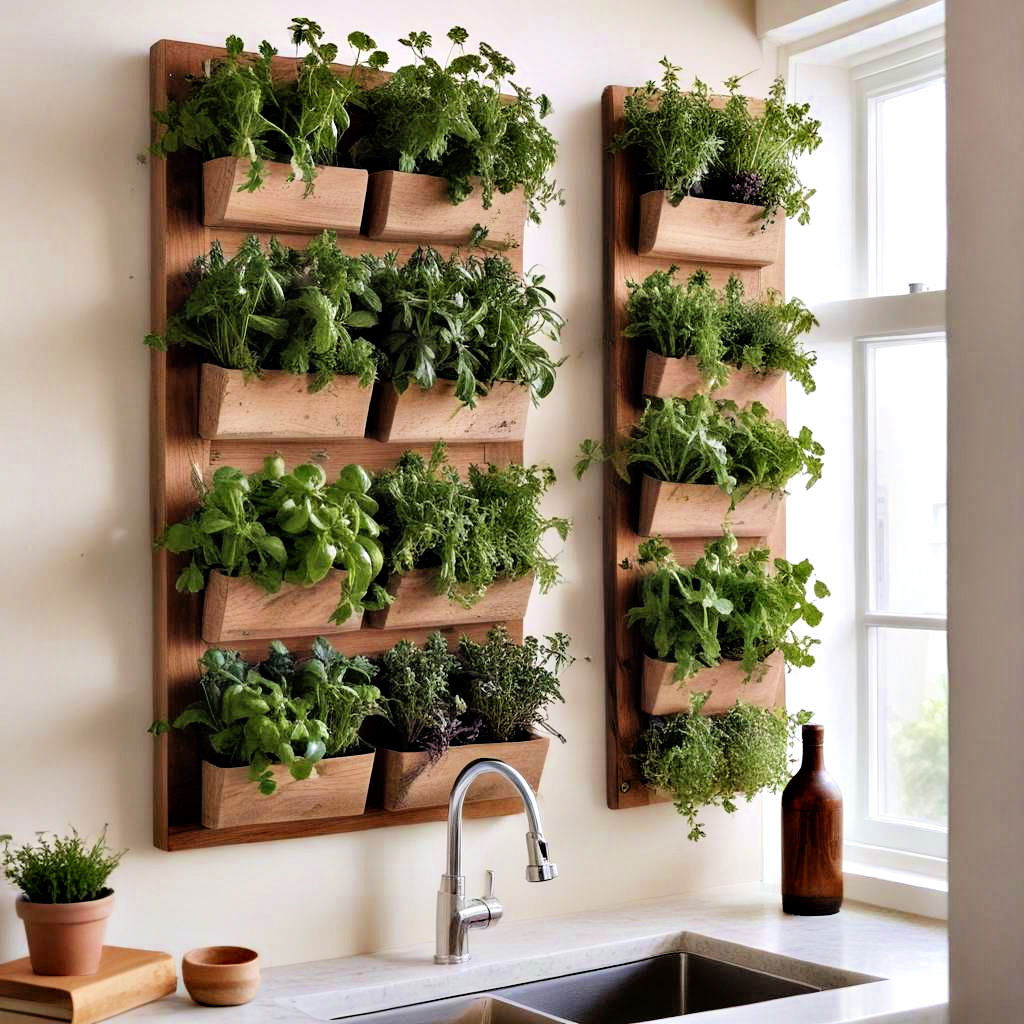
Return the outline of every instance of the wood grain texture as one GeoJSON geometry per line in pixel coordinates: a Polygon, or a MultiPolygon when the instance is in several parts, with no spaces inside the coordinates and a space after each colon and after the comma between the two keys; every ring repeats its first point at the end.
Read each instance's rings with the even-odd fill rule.
{"type": "Polygon", "coordinates": [[[232,227],[255,231],[287,231],[305,234],[318,234],[326,228],[346,237],[360,234],[369,174],[364,170],[336,167],[318,167],[313,192],[307,196],[302,178],[288,181],[293,172],[290,164],[271,162],[265,164],[266,181],[257,192],[239,191],[247,176],[250,161],[234,157],[221,157],[203,163],[204,225],[208,227],[232,227]]]}
{"type": "Polygon", "coordinates": [[[666,715],[689,711],[691,694],[707,692],[711,695],[701,709],[703,715],[718,715],[729,711],[739,698],[757,707],[770,708],[785,705],[785,664],[781,651],[776,651],[755,668],[749,681],[745,681],[745,674],[740,662],[724,660],[717,666],[702,669],[684,681],[678,683],[673,677],[675,663],[644,656],[641,705],[645,713],[653,715],[666,715]]]}
{"type": "Polygon", "coordinates": [[[373,433],[383,443],[430,443],[439,438],[452,442],[499,441],[524,441],[530,400],[528,389],[512,382],[497,382],[486,395],[477,397],[475,407],[469,408],[456,395],[456,383],[440,379],[430,389],[425,390],[413,384],[400,395],[390,382],[382,381],[375,388],[373,433]]]}
{"type": "Polygon", "coordinates": [[[749,491],[730,512],[731,497],[715,484],[679,484],[658,480],[644,473],[642,477],[637,531],[642,536],[660,535],[664,537],[713,537],[721,532],[726,522],[736,537],[765,537],[771,533],[783,501],[783,493],[760,490],[749,491]]]}
{"type": "MultiPolygon", "coordinates": [[[[475,744],[451,747],[432,764],[427,753],[378,749],[384,788],[383,804],[387,810],[400,810],[446,806],[453,783],[463,768],[479,758],[497,758],[520,771],[534,792],[538,792],[550,742],[549,736],[536,736],[531,739],[518,742],[475,744]]],[[[475,781],[467,797],[468,802],[499,799],[516,798],[514,787],[506,780],[494,774],[487,774],[475,781]]]]}
{"type": "Polygon", "coordinates": [[[664,189],[640,195],[639,254],[737,266],[764,267],[777,262],[781,258],[784,218],[780,215],[770,224],[764,224],[763,207],[687,196],[676,207],[669,203],[664,189]]]}
{"type": "Polygon", "coordinates": [[[371,752],[322,760],[316,767],[316,775],[304,780],[295,780],[284,765],[271,765],[270,770],[278,786],[273,794],[264,797],[249,776],[249,767],[221,768],[204,760],[202,767],[202,823],[206,828],[215,829],[236,826],[360,815],[364,813],[375,754],[371,752]]]}
{"type": "Polygon", "coordinates": [[[742,406],[759,401],[774,416],[784,414],[786,377],[782,372],[761,373],[730,367],[728,382],[720,388],[709,390],[699,370],[697,359],[693,357],[671,358],[646,350],[642,389],[644,395],[652,397],[692,397],[697,394],[708,394],[716,400],[731,400],[742,406]]]}
{"type": "Polygon", "coordinates": [[[447,179],[428,175],[393,171],[381,171],[370,174],[364,229],[370,239],[388,242],[415,240],[432,244],[467,246],[477,223],[488,230],[488,241],[521,247],[527,212],[522,186],[506,194],[495,191],[490,209],[483,208],[479,179],[473,179],[474,190],[467,199],[456,205],[451,202],[447,179]]]}
{"type": "Polygon", "coordinates": [[[324,388],[310,393],[311,374],[295,374],[280,370],[266,370],[259,376],[247,377],[244,372],[204,363],[201,368],[198,428],[200,437],[211,440],[256,438],[279,439],[362,439],[365,433],[373,388],[360,386],[359,378],[352,376],[334,376],[324,388]]]}
{"type": "MultiPolygon", "coordinates": [[[[628,151],[609,152],[609,143],[623,128],[623,100],[632,89],[622,86],[607,86],[602,94],[602,126],[605,334],[605,379],[604,402],[606,436],[620,436],[638,420],[643,408],[644,349],[623,335],[625,324],[626,280],[643,281],[651,272],[677,265],[682,278],[704,266],[713,286],[721,289],[733,272],[741,279],[748,297],[763,294],[768,287],[782,291],[784,280],[784,244],[780,242],[779,259],[767,266],[722,262],[698,251],[687,257],[639,253],[640,175],[635,156],[628,151]]],[[[643,784],[634,755],[638,739],[645,724],[641,707],[642,652],[636,635],[625,626],[626,611],[634,603],[638,570],[635,559],[640,541],[635,518],[639,497],[609,464],[604,469],[604,529],[607,758],[607,803],[613,810],[661,802],[661,798],[643,784]]],[[[702,552],[706,538],[682,538],[668,541],[679,561],[692,563],[702,552]]],[[[777,553],[783,553],[784,513],[779,514],[768,542],[777,553]]],[[[763,538],[741,538],[741,551],[763,538]]],[[[784,418],[784,395],[772,412],[784,418]]],[[[756,112],[759,104],[752,100],[751,107],[756,112]]],[[[781,220],[777,231],[784,236],[781,220]]]]}
{"type": "Polygon", "coordinates": [[[436,572],[431,569],[423,569],[389,577],[386,590],[395,597],[393,603],[386,608],[365,613],[367,625],[373,628],[401,629],[444,626],[456,623],[474,623],[524,619],[533,584],[532,573],[515,579],[501,578],[492,583],[478,601],[467,609],[436,592],[436,572]]]}

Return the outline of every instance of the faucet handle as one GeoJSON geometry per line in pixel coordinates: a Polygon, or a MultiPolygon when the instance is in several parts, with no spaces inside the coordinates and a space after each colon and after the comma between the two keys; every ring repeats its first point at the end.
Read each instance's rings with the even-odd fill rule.
{"type": "Polygon", "coordinates": [[[494,872],[488,868],[486,872],[486,890],[485,895],[475,902],[485,907],[488,915],[486,921],[479,922],[476,926],[485,928],[499,921],[503,913],[503,908],[499,900],[494,894],[494,872]]]}
{"type": "Polygon", "coordinates": [[[492,898],[494,897],[494,872],[490,869],[485,870],[486,880],[486,884],[485,899],[492,898]]]}

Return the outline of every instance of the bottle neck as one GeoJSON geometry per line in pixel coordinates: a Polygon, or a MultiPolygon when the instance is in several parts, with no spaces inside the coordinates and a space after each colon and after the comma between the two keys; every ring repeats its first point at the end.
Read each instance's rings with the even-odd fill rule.
{"type": "Polygon", "coordinates": [[[823,731],[817,729],[811,730],[805,729],[803,736],[803,749],[801,770],[806,771],[824,771],[825,766],[824,761],[823,731]]]}

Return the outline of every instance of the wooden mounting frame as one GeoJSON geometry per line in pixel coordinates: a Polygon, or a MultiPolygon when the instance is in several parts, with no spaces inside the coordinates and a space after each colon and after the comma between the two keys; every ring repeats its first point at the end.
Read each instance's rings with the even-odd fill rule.
{"type": "MultiPolygon", "coordinates": [[[[602,95],[602,149],[604,189],[605,411],[605,436],[616,437],[638,420],[643,408],[644,349],[623,336],[628,280],[642,281],[650,272],[676,265],[683,277],[704,264],[700,262],[638,254],[640,175],[635,156],[627,151],[609,152],[610,141],[623,129],[624,98],[634,90],[623,86],[607,86],[602,95]]],[[[641,704],[642,651],[634,632],[625,627],[625,616],[634,599],[637,569],[621,567],[624,560],[634,561],[641,538],[635,528],[639,489],[623,482],[609,463],[604,470],[604,536],[606,640],[607,804],[612,809],[642,806],[667,800],[644,785],[634,755],[644,722],[641,704]]],[[[747,295],[754,296],[769,288],[784,290],[784,257],[764,269],[744,264],[707,263],[713,285],[722,288],[731,272],[743,279],[747,295]]],[[[765,542],[780,554],[784,548],[785,522],[782,511],[770,537],[739,539],[741,551],[765,542]]],[[[680,562],[693,562],[703,552],[705,538],[667,540],[680,562]]],[[[772,412],[781,419],[785,416],[784,393],[772,412]]]]}
{"type": "MultiPolygon", "coordinates": [[[[335,469],[356,461],[373,470],[392,465],[407,447],[428,455],[431,445],[384,444],[367,438],[340,441],[249,439],[202,440],[196,430],[201,358],[178,347],[167,353],[151,354],[151,492],[153,536],[159,535],[169,523],[185,517],[194,505],[193,470],[207,478],[218,465],[232,465],[250,473],[259,468],[266,453],[279,452],[289,465],[315,460],[335,469]]],[[[173,731],[154,741],[153,843],[164,850],[178,850],[343,832],[445,819],[446,807],[396,812],[383,811],[380,797],[383,782],[376,771],[366,812],[360,816],[212,829],[200,826],[201,750],[197,737],[173,731]]],[[[187,295],[183,275],[196,257],[206,253],[216,237],[230,256],[250,233],[269,238],[269,231],[203,226],[201,157],[186,149],[165,159],[151,158],[151,330],[162,334],[168,315],[179,307],[187,295]]],[[[179,594],[173,585],[183,559],[155,549],[153,557],[154,616],[153,717],[171,718],[193,699],[198,660],[207,646],[201,639],[202,595],[179,594]]],[[[151,47],[151,109],[164,109],[168,99],[181,99],[188,75],[200,75],[205,61],[225,55],[223,48],[162,39],[151,47]]],[[[351,655],[380,653],[402,638],[422,643],[431,629],[361,629],[331,638],[338,648],[351,655]]],[[[505,463],[523,460],[523,442],[479,442],[450,444],[450,461],[462,471],[473,462],[505,463]]],[[[338,245],[349,253],[394,251],[407,256],[417,244],[376,242],[362,237],[339,237],[338,245]]],[[[466,815],[480,817],[516,813],[521,807],[515,798],[468,803],[466,815]]],[[[462,631],[479,641],[493,622],[466,626],[450,625],[441,629],[454,642],[462,631]]],[[[248,659],[258,659],[266,650],[266,640],[232,642],[248,659]]],[[[294,77],[296,59],[275,58],[274,75],[294,77]]],[[[283,243],[300,249],[310,243],[310,234],[276,234],[283,243]]],[[[506,254],[517,272],[522,273],[521,232],[518,245],[506,254]]],[[[309,653],[312,636],[288,643],[298,653],[309,653]]],[[[522,640],[522,621],[507,622],[512,637],[522,640]]],[[[372,72],[364,74],[366,81],[386,77],[372,72]]],[[[453,251],[452,246],[437,246],[444,255],[453,251]]]]}

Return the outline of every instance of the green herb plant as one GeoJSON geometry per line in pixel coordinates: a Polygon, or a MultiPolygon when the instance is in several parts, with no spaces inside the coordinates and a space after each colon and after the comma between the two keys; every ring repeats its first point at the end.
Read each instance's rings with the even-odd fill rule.
{"type": "Polygon", "coordinates": [[[324,637],[317,637],[309,660],[297,660],[280,640],[271,642],[268,659],[256,666],[248,664],[238,652],[214,648],[200,658],[202,674],[198,684],[202,696],[182,712],[172,724],[158,720],[149,729],[155,735],[199,725],[215,757],[227,767],[248,766],[250,778],[264,796],[272,795],[278,787],[270,765],[285,764],[292,778],[302,781],[316,775],[316,765],[324,759],[354,752],[360,746],[359,732],[366,717],[381,712],[380,691],[372,682],[377,668],[364,657],[349,657],[335,650],[324,637]]]}
{"type": "Polygon", "coordinates": [[[107,880],[127,851],[112,851],[106,843],[107,826],[90,846],[74,828],[69,836],[53,835],[52,839],[38,832],[36,842],[14,847],[12,835],[0,835],[0,864],[8,881],[17,888],[29,902],[44,904],[67,904],[93,901],[110,895],[111,891],[106,885],[107,880]]]}
{"type": "Polygon", "coordinates": [[[412,451],[405,452],[394,467],[382,471],[375,476],[370,496],[377,502],[386,550],[386,567],[390,573],[403,574],[419,568],[436,570],[435,590],[464,607],[471,607],[498,577],[517,578],[533,572],[543,593],[561,580],[555,560],[543,547],[544,536],[553,529],[563,541],[571,528],[567,519],[542,515],[540,501],[556,480],[549,467],[519,465],[470,467],[465,481],[448,461],[445,444],[437,443],[429,460],[412,451]]]}
{"type": "Polygon", "coordinates": [[[637,604],[627,611],[626,625],[638,627],[646,649],[659,659],[675,662],[674,677],[680,682],[725,660],[739,661],[748,681],[767,657],[779,650],[790,667],[811,666],[815,660],[810,650],[820,641],[794,631],[801,622],[812,628],[820,624],[822,612],[814,602],[830,595],[827,586],[819,579],[811,586],[812,565],[806,559],[795,564],[782,558],[771,560],[768,548],[757,547],[738,555],[736,538],[728,533],[710,542],[693,566],[680,566],[661,537],[648,538],[639,547],[638,565],[644,570],[638,583],[637,604]]]}
{"type": "Polygon", "coordinates": [[[693,695],[690,712],[651,721],[641,740],[640,765],[642,775],[649,786],[671,793],[676,810],[688,820],[688,839],[695,842],[705,836],[704,825],[697,819],[702,807],[720,807],[728,813],[735,812],[740,796],[750,802],[761,791],[778,792],[788,781],[788,751],[797,729],[811,719],[811,713],[803,710],[789,717],[783,709],[760,709],[740,701],[725,715],[707,717],[699,713],[707,695],[693,695]]]}
{"type": "Polygon", "coordinates": [[[156,543],[174,554],[191,554],[191,559],[176,581],[177,590],[194,593],[204,588],[208,571],[218,570],[229,576],[249,578],[268,592],[276,592],[284,582],[309,586],[322,581],[333,568],[345,570],[339,603],[330,620],[340,624],[362,608],[382,607],[390,599],[375,581],[385,559],[377,539],[380,529],[374,518],[378,505],[369,495],[370,477],[359,465],[347,465],[330,485],[323,467],[304,463],[288,473],[280,455],[266,458],[263,470],[248,476],[234,467],[218,467],[209,488],[198,481],[199,507],[186,519],[169,527],[156,543]]]}

